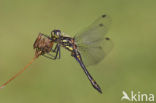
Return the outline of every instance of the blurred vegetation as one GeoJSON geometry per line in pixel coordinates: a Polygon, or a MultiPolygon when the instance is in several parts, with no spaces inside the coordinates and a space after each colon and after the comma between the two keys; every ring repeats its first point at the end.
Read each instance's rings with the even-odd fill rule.
{"type": "Polygon", "coordinates": [[[122,90],[129,92],[132,90],[147,93],[151,93],[156,94],[156,83],[154,79],[156,78],[156,63],[155,65],[156,57],[155,39],[156,37],[156,9],[156,0],[11,0],[0,0],[0,76],[0,84],[2,84],[26,65],[34,56],[34,50],[31,48],[39,32],[49,34],[54,29],[59,29],[71,36],[85,27],[93,21],[97,17],[104,13],[111,15],[112,21],[112,25],[108,35],[112,38],[114,45],[112,52],[99,64],[88,68],[88,69],[95,79],[100,85],[103,91],[102,95],[93,89],[83,72],[81,68],[74,58],[71,57],[69,52],[63,49],[62,50],[62,59],[54,61],[41,57],[34,62],[29,68],[29,70],[25,71],[22,75],[9,84],[6,88],[0,90],[0,103],[96,103],[121,103],[122,90]]]}

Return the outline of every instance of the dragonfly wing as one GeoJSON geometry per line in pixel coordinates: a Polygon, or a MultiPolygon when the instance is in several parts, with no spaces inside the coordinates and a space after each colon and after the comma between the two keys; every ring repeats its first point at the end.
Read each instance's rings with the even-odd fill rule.
{"type": "Polygon", "coordinates": [[[106,32],[107,33],[111,23],[111,18],[107,15],[103,15],[97,19],[89,26],[84,30],[81,32],[77,34],[76,33],[75,40],[75,41],[77,45],[77,47],[82,56],[83,61],[85,64],[86,65],[93,65],[99,63],[108,53],[108,51],[110,51],[112,47],[112,44],[110,39],[106,37],[105,36],[106,32]]]}
{"type": "Polygon", "coordinates": [[[111,19],[110,16],[107,15],[103,15],[98,18],[90,25],[81,32],[76,34],[75,37],[75,41],[78,43],[76,44],[80,44],[84,43],[82,44],[87,44],[89,45],[94,42],[99,42],[103,40],[105,35],[108,31],[111,23],[111,19]]]}
{"type": "Polygon", "coordinates": [[[82,60],[86,66],[93,65],[97,64],[105,58],[112,49],[113,45],[112,41],[109,39],[110,40],[105,39],[102,43],[97,45],[83,46],[78,46],[78,49],[82,57],[82,60]]]}

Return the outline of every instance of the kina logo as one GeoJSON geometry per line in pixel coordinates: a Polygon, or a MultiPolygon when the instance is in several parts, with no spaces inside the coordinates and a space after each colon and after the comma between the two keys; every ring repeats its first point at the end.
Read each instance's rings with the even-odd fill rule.
{"type": "Polygon", "coordinates": [[[147,101],[145,102],[149,101],[147,102],[153,102],[154,100],[154,94],[150,93],[151,94],[142,93],[139,91],[137,92],[131,91],[129,96],[125,91],[122,91],[123,96],[121,97],[121,101],[127,100],[128,101],[134,101],[136,102],[139,101],[137,102],[142,101],[147,101]]]}

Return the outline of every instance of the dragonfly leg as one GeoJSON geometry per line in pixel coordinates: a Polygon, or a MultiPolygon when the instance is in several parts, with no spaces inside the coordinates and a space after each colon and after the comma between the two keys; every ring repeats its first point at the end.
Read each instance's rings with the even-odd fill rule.
{"type": "Polygon", "coordinates": [[[60,57],[60,45],[58,45],[57,48],[56,54],[54,58],[55,60],[57,57],[59,53],[59,59],[60,57]]]}
{"type": "Polygon", "coordinates": [[[79,63],[83,70],[87,76],[89,80],[92,85],[98,92],[102,93],[102,91],[100,87],[93,78],[88,71],[82,61],[82,59],[80,53],[76,55],[76,52],[75,54],[74,52],[75,55],[73,55],[75,58],[79,63]]]}
{"type": "Polygon", "coordinates": [[[51,58],[52,54],[51,56],[43,55],[45,57],[50,59],[55,60],[52,56],[51,58]]]}
{"type": "Polygon", "coordinates": [[[44,55],[43,56],[45,57],[53,60],[57,59],[59,53],[59,60],[60,58],[60,46],[58,44],[57,49],[57,51],[55,52],[51,51],[51,52],[44,55]],[[55,56],[51,54],[49,53],[55,53],[55,56]]]}
{"type": "Polygon", "coordinates": [[[54,49],[52,49],[52,52],[56,52],[57,48],[58,48],[58,44],[57,43],[54,49]]]}
{"type": "Polygon", "coordinates": [[[59,60],[61,55],[60,55],[60,45],[58,44],[55,46],[54,50],[52,49],[50,53],[47,53],[45,55],[43,55],[45,57],[53,60],[57,59],[58,55],[59,55],[59,60]],[[52,53],[55,53],[55,56],[54,55],[52,55],[52,53]],[[51,53],[51,54],[50,53],[51,53]]]}
{"type": "Polygon", "coordinates": [[[52,49],[52,52],[55,52],[56,54],[54,58],[55,59],[56,59],[59,53],[59,60],[61,58],[60,47],[59,43],[58,45],[57,43],[54,49],[52,49]]]}
{"type": "Polygon", "coordinates": [[[59,45],[59,60],[61,57],[61,49],[59,45]]]}

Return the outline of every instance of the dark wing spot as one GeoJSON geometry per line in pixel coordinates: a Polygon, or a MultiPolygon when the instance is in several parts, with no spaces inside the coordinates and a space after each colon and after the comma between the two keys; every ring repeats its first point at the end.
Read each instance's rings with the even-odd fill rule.
{"type": "Polygon", "coordinates": [[[102,24],[99,24],[100,27],[104,26],[104,24],[100,23],[102,24]]]}
{"type": "Polygon", "coordinates": [[[108,15],[104,14],[103,13],[102,18],[104,18],[108,15]]]}
{"type": "Polygon", "coordinates": [[[110,40],[110,38],[108,37],[105,38],[106,40],[110,40]]]}

